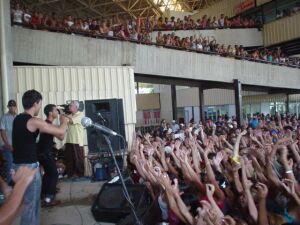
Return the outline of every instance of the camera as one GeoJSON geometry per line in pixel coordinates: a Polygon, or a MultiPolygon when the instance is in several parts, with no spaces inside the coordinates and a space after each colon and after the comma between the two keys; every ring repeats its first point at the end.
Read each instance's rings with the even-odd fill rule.
{"type": "Polygon", "coordinates": [[[78,110],[82,112],[84,109],[84,105],[83,101],[73,100],[70,100],[66,101],[66,104],[58,105],[58,109],[62,110],[64,113],[68,115],[72,113],[70,112],[69,108],[70,104],[74,101],[77,101],[79,103],[79,107],[78,110]]]}

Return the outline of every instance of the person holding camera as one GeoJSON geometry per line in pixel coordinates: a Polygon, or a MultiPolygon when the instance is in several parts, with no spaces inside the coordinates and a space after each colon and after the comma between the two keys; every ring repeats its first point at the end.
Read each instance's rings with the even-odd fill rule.
{"type": "MultiPolygon", "coordinates": [[[[60,201],[54,199],[56,192],[56,187],[58,179],[58,173],[56,163],[52,153],[53,148],[55,144],[53,140],[54,136],[51,134],[45,133],[41,133],[38,144],[38,158],[40,163],[43,167],[44,171],[44,174],[42,178],[42,192],[41,192],[43,200],[42,202],[42,206],[54,206],[60,204],[60,201]]],[[[45,123],[52,124],[54,120],[58,118],[59,112],[55,104],[49,104],[44,107],[44,113],[47,117],[45,123]]]]}
{"type": "Polygon", "coordinates": [[[71,114],[68,117],[70,121],[67,133],[65,148],[66,166],[66,172],[69,177],[80,177],[84,176],[84,151],[83,147],[84,129],[81,124],[81,120],[84,116],[82,112],[79,111],[79,101],[73,100],[69,105],[69,110],[71,114]]]}

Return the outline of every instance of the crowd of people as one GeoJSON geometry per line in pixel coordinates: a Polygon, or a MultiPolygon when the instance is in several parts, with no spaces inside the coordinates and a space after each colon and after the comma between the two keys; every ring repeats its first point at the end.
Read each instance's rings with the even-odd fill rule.
{"type": "Polygon", "coordinates": [[[298,67],[300,64],[300,58],[296,57],[290,58],[283,52],[279,49],[271,50],[265,48],[254,50],[247,52],[243,46],[234,46],[217,43],[214,37],[193,36],[181,38],[177,36],[175,32],[168,34],[163,34],[159,30],[156,40],[152,40],[150,33],[155,30],[181,29],[208,28],[212,26],[217,27],[250,27],[258,25],[258,21],[244,19],[237,17],[230,22],[222,13],[219,19],[213,18],[212,20],[206,16],[194,23],[192,19],[187,16],[183,20],[177,19],[177,23],[173,16],[170,21],[168,18],[162,19],[162,17],[151,20],[148,18],[144,20],[122,19],[117,16],[103,20],[97,20],[89,17],[85,19],[79,18],[73,18],[70,14],[61,21],[54,12],[49,16],[37,11],[30,13],[28,8],[23,8],[17,3],[12,9],[11,15],[13,24],[25,26],[35,29],[42,29],[81,34],[99,35],[105,37],[116,38],[150,44],[155,43],[163,46],[216,54],[223,56],[236,57],[241,59],[245,59],[298,67]]]}
{"type": "Polygon", "coordinates": [[[231,57],[237,57],[242,59],[259,60],[266,62],[285,65],[296,66],[300,66],[300,58],[298,57],[289,58],[279,47],[273,50],[270,50],[266,48],[257,49],[248,51],[241,45],[240,46],[236,45],[234,46],[230,45],[226,46],[223,44],[219,44],[214,37],[202,37],[202,35],[197,36],[193,36],[181,38],[176,36],[175,32],[168,34],[163,34],[160,30],[156,38],[156,43],[160,45],[173,47],[180,48],[188,50],[193,50],[203,52],[211,53],[215,53],[219,55],[231,57]]]}
{"type": "Polygon", "coordinates": [[[152,197],[159,205],[161,216],[158,220],[167,221],[170,225],[181,224],[214,225],[241,225],[252,224],[267,225],[300,224],[300,120],[291,114],[269,116],[257,114],[248,122],[239,127],[235,120],[220,116],[216,122],[209,120],[204,124],[198,124],[190,123],[186,125],[173,123],[166,124],[166,120],[162,121],[161,126],[149,133],[137,135],[129,155],[129,168],[137,183],[144,183],[148,188],[152,197]]]}

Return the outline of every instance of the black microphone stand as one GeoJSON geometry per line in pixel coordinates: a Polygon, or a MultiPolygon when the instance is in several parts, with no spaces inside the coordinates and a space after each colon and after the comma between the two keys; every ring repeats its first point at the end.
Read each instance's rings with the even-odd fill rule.
{"type": "Polygon", "coordinates": [[[118,175],[122,185],[123,193],[123,194],[129,205],[132,213],[135,219],[136,223],[136,225],[142,225],[142,223],[139,219],[135,211],[134,205],[133,204],[131,200],[127,189],[122,175],[119,167],[114,154],[111,144],[111,142],[108,135],[104,134],[103,135],[107,143],[112,157],[116,168],[117,170],[118,175]]]}

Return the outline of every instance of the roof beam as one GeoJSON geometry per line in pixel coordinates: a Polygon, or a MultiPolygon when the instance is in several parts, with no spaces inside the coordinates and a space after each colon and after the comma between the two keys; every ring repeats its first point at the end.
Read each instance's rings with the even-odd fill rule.
{"type": "Polygon", "coordinates": [[[94,9],[94,6],[87,4],[85,1],[81,0],[74,0],[77,2],[86,7],[91,11],[95,13],[100,16],[104,16],[104,14],[100,13],[98,10],[94,9]]]}
{"type": "Polygon", "coordinates": [[[137,18],[135,14],[134,13],[133,14],[131,10],[123,5],[123,3],[117,0],[113,0],[114,4],[115,3],[121,8],[135,19],[137,18]]]}

